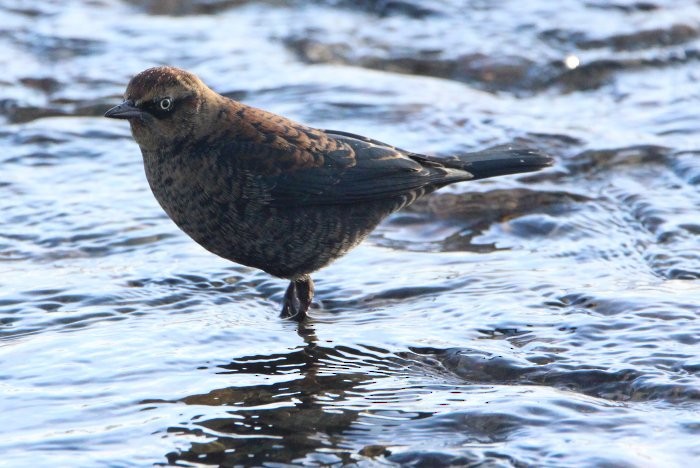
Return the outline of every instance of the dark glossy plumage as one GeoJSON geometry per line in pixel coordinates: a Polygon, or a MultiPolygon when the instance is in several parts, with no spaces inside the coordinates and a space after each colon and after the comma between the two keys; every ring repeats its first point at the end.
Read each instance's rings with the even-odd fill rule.
{"type": "Polygon", "coordinates": [[[313,295],[313,286],[309,274],[343,255],[368,235],[383,218],[425,194],[451,183],[492,176],[537,170],[551,163],[550,158],[534,150],[503,147],[444,159],[415,154],[368,138],[339,131],[314,129],[282,117],[226,98],[209,89],[193,74],[171,67],[156,67],[134,76],[126,90],[124,103],[107,112],[106,117],[129,119],[135,139],[141,148],[147,177],[155,197],[174,222],[197,242],[217,255],[292,281],[286,295],[284,314],[302,319],[313,295]]]}

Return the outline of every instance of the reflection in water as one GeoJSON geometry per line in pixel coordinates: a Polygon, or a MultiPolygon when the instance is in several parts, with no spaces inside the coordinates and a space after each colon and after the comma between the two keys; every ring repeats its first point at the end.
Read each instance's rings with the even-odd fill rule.
{"type": "MultiPolygon", "coordinates": [[[[172,433],[187,433],[213,440],[203,443],[193,443],[189,450],[167,454],[169,463],[184,461],[231,466],[236,464],[257,465],[272,462],[283,463],[303,458],[322,449],[314,460],[324,463],[323,453],[328,453],[326,462],[350,463],[349,453],[337,444],[342,440],[338,436],[348,429],[357,420],[359,410],[333,408],[330,404],[335,400],[344,399],[346,394],[359,391],[358,388],[376,377],[363,373],[359,368],[352,372],[318,374],[322,362],[342,361],[342,353],[335,349],[320,346],[312,326],[302,324],[298,330],[306,345],[284,354],[244,357],[220,367],[225,370],[219,373],[232,376],[233,381],[238,374],[247,374],[268,379],[272,376],[284,377],[281,382],[242,387],[236,386],[213,390],[206,394],[184,397],[181,401],[189,405],[220,406],[232,408],[226,412],[231,416],[212,419],[197,419],[192,422],[196,429],[172,427],[167,430],[172,433]]],[[[376,360],[376,355],[354,352],[356,358],[366,357],[370,361],[376,360]]]]}
{"type": "MultiPolygon", "coordinates": [[[[419,348],[397,353],[370,347],[363,349],[320,347],[313,325],[301,325],[298,331],[306,344],[287,353],[243,357],[221,367],[219,374],[233,376],[247,375],[259,380],[276,382],[256,385],[237,385],[185,397],[177,401],[188,405],[225,408],[225,414],[210,419],[199,414],[182,426],[171,427],[166,431],[173,436],[192,436],[206,442],[191,442],[188,448],[165,455],[172,465],[182,461],[225,466],[299,462],[318,464],[347,464],[378,457],[398,465],[446,466],[513,461],[504,449],[515,433],[538,439],[553,428],[547,426],[550,417],[561,422],[555,430],[564,434],[590,424],[598,429],[587,416],[605,410],[610,421],[624,421],[632,434],[647,423],[630,414],[624,406],[603,402],[663,400],[670,402],[700,401],[700,390],[691,386],[662,384],[632,369],[615,370],[574,367],[550,359],[533,362],[471,349],[451,349],[419,348]],[[423,438],[423,434],[458,440],[463,449],[459,453],[406,450],[412,443],[423,438]],[[561,391],[543,391],[535,402],[530,397],[532,385],[561,391]],[[515,389],[503,396],[501,387],[515,389]],[[511,414],[509,407],[519,408],[511,414]],[[414,407],[413,412],[401,408],[414,407]]],[[[528,332],[510,329],[482,330],[488,339],[511,339],[520,346],[526,346],[528,332]]],[[[520,453],[521,460],[534,462],[548,450],[539,442],[520,453]]],[[[617,448],[610,446],[598,454],[614,461],[617,448]]]]}

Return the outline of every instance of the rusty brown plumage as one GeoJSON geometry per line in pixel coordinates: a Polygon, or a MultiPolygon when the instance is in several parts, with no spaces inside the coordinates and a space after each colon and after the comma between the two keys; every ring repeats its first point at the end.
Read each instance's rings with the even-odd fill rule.
{"type": "Polygon", "coordinates": [[[534,150],[502,147],[442,160],[409,152],[378,141],[344,132],[312,128],[278,115],[237,102],[217,94],[192,73],[172,67],[156,67],[140,73],[129,82],[122,104],[109,110],[105,116],[129,120],[134,138],[141,148],[147,178],[155,197],[172,220],[194,240],[212,252],[235,262],[254,267],[291,281],[285,297],[283,315],[302,320],[313,298],[313,284],[309,275],[341,256],[364,239],[383,218],[425,194],[452,183],[478,178],[537,170],[551,163],[550,158],[534,150]]]}

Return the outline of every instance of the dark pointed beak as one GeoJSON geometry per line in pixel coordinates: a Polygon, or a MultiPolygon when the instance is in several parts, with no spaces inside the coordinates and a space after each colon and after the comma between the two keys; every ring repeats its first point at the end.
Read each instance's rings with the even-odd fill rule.
{"type": "Polygon", "coordinates": [[[111,108],[103,115],[108,118],[121,119],[129,119],[139,117],[141,116],[142,111],[135,106],[133,100],[126,100],[121,104],[111,108]]]}

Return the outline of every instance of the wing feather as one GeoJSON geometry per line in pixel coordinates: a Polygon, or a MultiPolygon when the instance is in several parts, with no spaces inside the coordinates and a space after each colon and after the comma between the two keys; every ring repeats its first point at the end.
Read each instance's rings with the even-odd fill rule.
{"type": "Polygon", "coordinates": [[[282,145],[259,141],[239,141],[227,145],[221,153],[222,158],[237,162],[238,169],[248,172],[267,186],[267,202],[274,206],[283,207],[317,205],[337,205],[352,204],[403,197],[427,187],[434,188],[458,181],[471,179],[472,175],[467,171],[448,168],[433,160],[414,153],[409,153],[378,141],[345,132],[310,130],[314,132],[316,141],[320,136],[330,139],[323,147],[307,148],[289,141],[282,145]],[[304,164],[295,164],[295,161],[317,161],[311,166],[304,164]]]}

